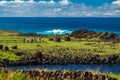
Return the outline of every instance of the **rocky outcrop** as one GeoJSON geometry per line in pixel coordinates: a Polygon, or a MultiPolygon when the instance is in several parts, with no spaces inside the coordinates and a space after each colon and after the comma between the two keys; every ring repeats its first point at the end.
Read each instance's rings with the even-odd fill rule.
{"type": "Polygon", "coordinates": [[[115,40],[119,39],[120,40],[118,35],[114,33],[110,33],[110,34],[107,32],[98,32],[90,31],[86,29],[82,29],[84,30],[77,30],[72,32],[71,35],[72,37],[79,38],[88,38],[86,39],[90,38],[88,39],[93,38],[100,38],[101,40],[105,39],[103,40],[115,40]]]}

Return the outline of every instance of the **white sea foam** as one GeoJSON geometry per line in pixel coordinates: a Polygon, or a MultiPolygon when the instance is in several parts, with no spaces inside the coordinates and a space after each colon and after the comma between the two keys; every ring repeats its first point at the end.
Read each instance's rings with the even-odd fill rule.
{"type": "Polygon", "coordinates": [[[68,30],[56,29],[52,29],[54,30],[50,30],[41,32],[36,32],[39,34],[68,34],[72,32],[73,31],[68,30]]]}

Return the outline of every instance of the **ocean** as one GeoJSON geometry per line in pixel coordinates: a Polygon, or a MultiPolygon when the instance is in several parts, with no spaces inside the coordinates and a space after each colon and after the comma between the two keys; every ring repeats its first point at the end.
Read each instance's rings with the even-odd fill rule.
{"type": "Polygon", "coordinates": [[[106,32],[104,31],[111,32],[115,32],[116,34],[120,34],[120,18],[114,17],[114,18],[112,17],[108,18],[110,17],[102,18],[104,17],[99,18],[95,17],[1,17],[0,20],[0,30],[13,30],[18,31],[24,33],[30,33],[28,32],[32,33],[45,34],[63,34],[70,33],[75,30],[86,29],[93,31],[100,32],[106,32]]]}

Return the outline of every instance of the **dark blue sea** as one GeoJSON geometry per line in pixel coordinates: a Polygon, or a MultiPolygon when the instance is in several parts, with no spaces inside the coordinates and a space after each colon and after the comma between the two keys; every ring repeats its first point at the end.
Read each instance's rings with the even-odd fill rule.
{"type": "Polygon", "coordinates": [[[94,18],[96,17],[92,18],[87,18],[81,17],[83,18],[73,17],[65,17],[67,18],[63,17],[59,18],[57,17],[53,18],[49,17],[43,18],[45,17],[36,17],[38,18],[34,17],[6,17],[7,18],[1,17],[0,20],[0,30],[14,30],[25,33],[30,33],[28,32],[43,34],[54,34],[56,33],[61,34],[70,33],[75,30],[84,29],[88,29],[93,31],[102,32],[100,31],[104,32],[105,31],[110,32],[114,32],[118,34],[120,34],[120,18],[112,18],[114,17],[108,18],[94,18]]]}
{"type": "Polygon", "coordinates": [[[68,65],[38,65],[28,66],[30,65],[26,66],[12,66],[6,67],[6,69],[17,70],[32,70],[38,68],[43,69],[47,70],[45,69],[52,70],[78,70],[83,71],[90,70],[102,72],[106,72],[110,73],[111,72],[116,74],[120,74],[120,65],[94,65],[80,64],[75,65],[77,64],[70,64],[68,65]]]}

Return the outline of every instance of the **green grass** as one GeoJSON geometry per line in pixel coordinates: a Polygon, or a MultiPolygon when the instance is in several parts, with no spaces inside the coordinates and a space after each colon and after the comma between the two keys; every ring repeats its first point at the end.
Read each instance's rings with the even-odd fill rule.
{"type": "Polygon", "coordinates": [[[0,80],[4,80],[7,76],[7,74],[3,71],[5,70],[0,70],[0,80]]]}
{"type": "MultiPolygon", "coordinates": [[[[0,44],[6,46],[8,46],[12,51],[11,47],[16,45],[18,46],[18,50],[15,51],[24,51],[28,54],[25,55],[30,55],[30,54],[35,52],[37,50],[42,51],[43,54],[46,54],[56,56],[60,56],[60,54],[69,54],[73,56],[78,56],[82,54],[82,53],[85,54],[89,53],[93,54],[106,55],[116,54],[120,54],[120,43],[114,44],[111,43],[113,42],[99,42],[101,43],[94,42],[90,42],[84,41],[86,39],[82,39],[83,41],[80,41],[77,39],[72,38],[72,41],[68,42],[67,42],[62,39],[62,41],[60,42],[49,41],[48,38],[41,38],[45,41],[42,43],[39,41],[36,43],[29,43],[19,42],[18,38],[19,39],[21,39],[21,41],[24,37],[14,36],[0,36],[0,41],[1,39],[10,40],[14,42],[1,42],[0,44]],[[16,41],[16,42],[14,41],[15,39],[16,41]]],[[[19,57],[14,55],[15,54],[8,53],[10,52],[6,53],[1,52],[0,53],[2,53],[2,57],[1,55],[0,58],[2,58],[6,57],[10,59],[10,60],[14,60],[19,59],[19,57]]],[[[33,38],[31,37],[26,37],[27,38],[33,38]]]]}
{"type": "Polygon", "coordinates": [[[37,42],[39,43],[21,43],[17,42],[17,39],[15,38],[23,38],[21,37],[12,37],[14,36],[10,37],[9,36],[5,37],[7,36],[3,37],[8,40],[10,40],[8,39],[12,40],[16,39],[16,42],[8,43],[10,42],[6,43],[8,42],[1,42],[0,44],[3,44],[4,46],[8,46],[10,47],[16,45],[17,45],[20,50],[39,50],[37,49],[42,50],[40,49],[48,50],[49,48],[53,48],[57,46],[61,47],[62,48],[78,49],[85,49],[89,50],[88,49],[92,50],[96,50],[95,53],[93,52],[95,54],[101,54],[99,55],[106,54],[120,54],[120,43],[116,44],[112,44],[112,42],[108,42],[104,43],[104,42],[99,43],[95,42],[79,41],[64,42],[66,41],[62,40],[62,42],[60,42],[48,41],[48,38],[41,38],[45,40],[44,41],[43,43],[37,42]],[[40,46],[37,46],[38,45],[40,46]]]}
{"type": "Polygon", "coordinates": [[[113,78],[117,78],[115,79],[120,80],[120,73],[119,75],[113,74],[115,73],[110,73],[110,76],[113,78]]]}
{"type": "Polygon", "coordinates": [[[0,51],[0,58],[12,60],[19,60],[20,58],[21,57],[17,56],[13,53],[4,52],[0,51]]]}
{"type": "Polygon", "coordinates": [[[28,76],[24,73],[16,71],[8,71],[7,74],[4,70],[0,70],[0,80],[35,80],[33,78],[28,76]]]}

